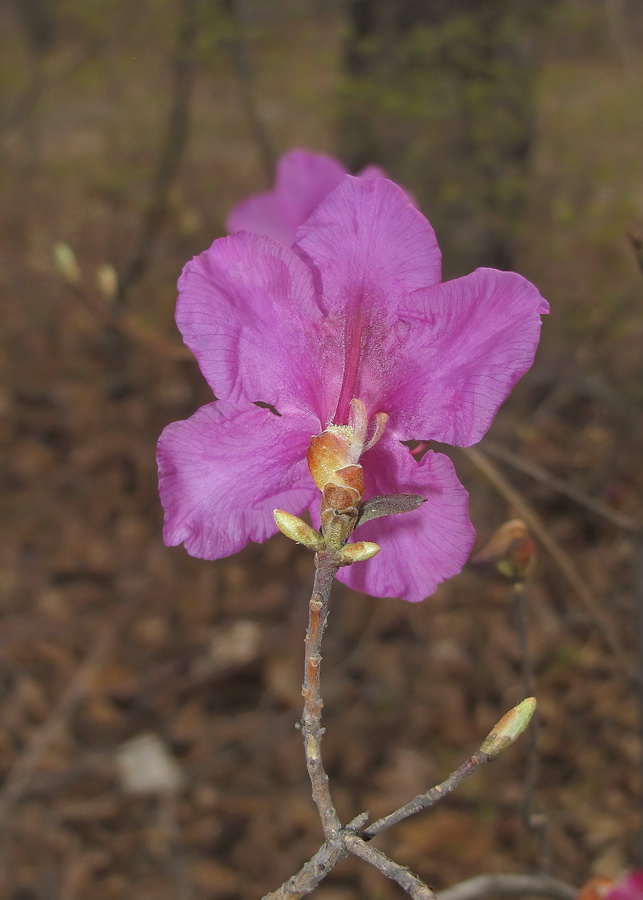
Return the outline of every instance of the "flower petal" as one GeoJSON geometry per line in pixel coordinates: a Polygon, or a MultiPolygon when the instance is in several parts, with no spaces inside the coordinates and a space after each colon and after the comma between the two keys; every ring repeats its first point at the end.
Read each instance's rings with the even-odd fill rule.
{"type": "Polygon", "coordinates": [[[290,246],[294,240],[297,227],[305,222],[322,199],[336,187],[345,173],[343,166],[330,156],[316,154],[300,149],[294,149],[280,158],[277,164],[275,186],[273,190],[250,198],[232,211],[227,222],[227,230],[232,233],[242,230],[268,235],[290,246]]]}
{"type": "Polygon", "coordinates": [[[640,900],[643,896],[643,870],[636,870],[628,873],[607,889],[604,895],[605,900],[640,900]]]}
{"type": "Polygon", "coordinates": [[[401,440],[425,438],[465,446],[475,443],[484,435],[497,411],[513,386],[532,364],[538,343],[542,314],[548,312],[548,305],[533,285],[518,274],[490,269],[478,269],[470,275],[412,293],[400,307],[400,337],[406,328],[406,338],[400,338],[397,363],[382,409],[390,414],[390,422],[401,440]]]}
{"type": "Polygon", "coordinates": [[[185,342],[195,355],[203,373],[218,398],[232,402],[263,401],[276,406],[279,412],[319,410],[321,393],[318,357],[319,350],[313,327],[322,318],[315,297],[311,273],[305,263],[290,249],[269,238],[245,232],[215,241],[212,246],[187,264],[180,279],[176,318],[185,342]]]}
{"type": "Polygon", "coordinates": [[[288,245],[292,244],[295,230],[283,214],[279,200],[274,191],[268,191],[250,197],[236,206],[229,214],[226,223],[226,229],[229,234],[245,231],[268,236],[288,245]]]}
{"type": "Polygon", "coordinates": [[[164,540],[169,547],[184,543],[187,553],[200,558],[215,559],[235,553],[251,541],[262,542],[277,531],[273,516],[275,506],[298,515],[309,505],[317,493],[307,468],[304,454],[317,421],[305,416],[277,416],[268,410],[252,406],[241,409],[220,401],[202,407],[188,420],[172,423],[165,428],[158,442],[159,490],[165,513],[164,540]]]}
{"type": "Polygon", "coordinates": [[[345,176],[339,186],[322,201],[310,218],[298,231],[294,248],[313,264],[319,277],[318,296],[327,316],[323,338],[325,369],[323,383],[336,400],[330,414],[338,425],[346,422],[350,400],[356,397],[364,402],[370,415],[380,411],[379,398],[386,391],[392,372],[398,365],[395,354],[397,309],[411,291],[437,283],[440,275],[440,255],[432,228],[414,206],[401,188],[386,179],[345,176]]]}
{"type": "Polygon", "coordinates": [[[346,176],[337,187],[322,201],[308,220],[297,232],[296,247],[311,259],[320,272],[326,311],[344,307],[348,302],[369,304],[382,301],[394,311],[399,300],[408,292],[437,283],[440,279],[441,257],[434,232],[428,221],[414,206],[402,188],[385,178],[346,176]],[[355,298],[357,288],[360,296],[355,298]]]}
{"type": "Polygon", "coordinates": [[[452,463],[445,455],[429,451],[418,464],[407,449],[390,435],[385,435],[376,446],[362,457],[367,488],[366,497],[392,493],[415,493],[426,497],[428,501],[415,511],[375,520],[358,528],[354,540],[374,541],[380,545],[382,551],[371,560],[341,569],[338,578],[355,589],[376,596],[398,597],[414,602],[422,600],[433,592],[439,583],[459,572],[469,556],[475,534],[468,515],[468,494],[457,478],[452,463]]]}

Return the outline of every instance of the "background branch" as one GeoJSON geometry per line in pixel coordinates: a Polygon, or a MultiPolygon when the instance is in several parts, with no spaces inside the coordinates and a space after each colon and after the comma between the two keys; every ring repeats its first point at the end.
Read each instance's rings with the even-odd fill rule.
{"type": "Polygon", "coordinates": [[[199,30],[199,20],[198,16],[201,0],[179,0],[179,21],[176,52],[174,60],[169,113],[155,173],[151,185],[149,202],[143,218],[137,246],[131,259],[119,279],[118,298],[123,304],[129,290],[143,277],[151,261],[152,253],[159,233],[167,217],[169,193],[179,173],[188,139],[190,110],[196,71],[196,46],[199,30]]]}

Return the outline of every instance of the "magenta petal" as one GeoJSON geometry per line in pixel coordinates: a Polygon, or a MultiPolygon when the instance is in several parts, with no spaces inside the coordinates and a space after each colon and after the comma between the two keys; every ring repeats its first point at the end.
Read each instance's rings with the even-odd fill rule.
{"type": "Polygon", "coordinates": [[[624,876],[607,890],[605,896],[605,900],[643,900],[643,870],[638,870],[629,873],[624,876]]]}
{"type": "Polygon", "coordinates": [[[355,589],[376,596],[398,597],[413,602],[420,601],[432,593],[440,582],[460,572],[469,555],[475,535],[468,513],[468,494],[457,478],[451,461],[443,454],[428,452],[418,464],[407,448],[386,434],[379,443],[362,457],[368,496],[392,493],[417,493],[427,498],[427,502],[415,511],[372,521],[357,529],[354,540],[376,541],[381,547],[380,553],[370,560],[341,569],[338,578],[355,589]]]}
{"type": "Polygon", "coordinates": [[[273,191],[253,197],[236,207],[229,216],[227,226],[229,232],[245,230],[268,235],[291,246],[297,227],[305,222],[322,199],[339,183],[345,172],[341,164],[331,157],[294,148],[278,160],[275,186],[273,191]]]}
{"type": "Polygon", "coordinates": [[[368,165],[356,173],[357,177],[369,179],[372,178],[388,178],[387,173],[380,167],[376,165],[368,165]]]}
{"type": "Polygon", "coordinates": [[[542,315],[548,311],[548,305],[533,285],[518,274],[490,269],[478,269],[470,275],[412,293],[400,307],[400,316],[408,332],[399,347],[397,363],[383,408],[391,414],[391,423],[401,439],[424,438],[464,446],[475,443],[484,435],[497,411],[513,386],[532,364],[538,343],[542,315]]]}
{"type": "Polygon", "coordinates": [[[347,307],[396,311],[397,304],[407,292],[440,282],[441,257],[433,229],[399,186],[384,178],[368,177],[354,177],[346,175],[337,187],[319,205],[308,221],[298,230],[295,246],[313,262],[320,272],[324,298],[325,311],[343,310],[347,307]]]}
{"type": "Polygon", "coordinates": [[[187,264],[180,279],[176,318],[186,344],[196,356],[202,371],[217,397],[232,402],[243,400],[267,402],[277,407],[278,412],[319,410],[321,393],[318,359],[319,350],[313,327],[322,317],[315,298],[311,273],[308,268],[291,249],[263,236],[242,233],[215,241],[212,246],[187,264]]]}
{"type": "Polygon", "coordinates": [[[235,553],[251,541],[262,542],[277,531],[273,516],[273,508],[281,508],[298,515],[311,503],[317,492],[307,468],[305,456],[311,432],[316,426],[315,420],[303,416],[280,417],[265,409],[251,406],[240,409],[224,402],[217,402],[202,407],[188,420],[172,423],[165,428],[158,442],[159,490],[165,513],[164,540],[169,547],[183,543],[188,553],[199,558],[215,559],[235,553]]]}
{"type": "Polygon", "coordinates": [[[400,407],[397,398],[391,396],[390,386],[399,378],[397,348],[400,341],[397,309],[411,291],[439,281],[440,255],[432,228],[399,187],[386,179],[344,177],[341,183],[318,207],[306,224],[299,229],[294,249],[310,260],[319,277],[318,294],[327,316],[322,337],[325,385],[328,397],[334,398],[327,411],[336,424],[346,424],[350,402],[354,397],[364,401],[370,416],[380,411],[391,412],[379,402],[383,396],[389,397],[392,406],[400,407]]]}
{"type": "Polygon", "coordinates": [[[292,244],[297,225],[293,226],[284,215],[277,197],[274,192],[270,191],[252,196],[235,207],[228,216],[226,223],[226,229],[229,234],[245,231],[268,236],[288,245],[292,244]]]}

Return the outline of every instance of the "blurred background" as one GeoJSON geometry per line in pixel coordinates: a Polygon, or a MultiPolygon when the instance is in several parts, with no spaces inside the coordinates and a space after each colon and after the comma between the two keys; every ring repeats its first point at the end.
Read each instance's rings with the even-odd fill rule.
{"type": "MultiPolygon", "coordinates": [[[[2,305],[0,623],[0,896],[17,900],[166,900],[254,900],[294,873],[322,842],[298,733],[304,634],[313,558],[280,536],[225,561],[203,562],[161,544],[162,514],[156,491],[155,442],[164,424],[188,416],[211,395],[174,327],[175,282],[184,262],[223,233],[226,214],[237,201],[271,184],[275,158],[294,145],[334,154],[351,170],[376,162],[412,192],[437,231],[448,278],[484,265],[518,270],[552,302],[535,367],[518,385],[476,454],[453,450],[482,547],[502,522],[517,515],[529,522],[538,548],[536,565],[522,592],[490,567],[471,566],[421,605],[371,598],[336,587],[324,660],[325,758],[343,820],[367,808],[378,817],[445,777],[476,748],[500,715],[533,689],[541,704],[538,727],[434,810],[382,834],[377,844],[438,889],[480,872],[548,872],[573,884],[643,862],[641,811],[643,546],[641,542],[643,338],[643,6],[639,0],[179,0],[6,0],[0,8],[0,301],[2,305]]],[[[318,889],[324,900],[400,898],[400,890],[358,860],[346,860],[318,889]]]]}

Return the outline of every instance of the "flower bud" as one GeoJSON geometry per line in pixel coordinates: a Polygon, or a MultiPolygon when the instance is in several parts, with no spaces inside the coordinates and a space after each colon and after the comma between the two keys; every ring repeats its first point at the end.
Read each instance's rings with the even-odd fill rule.
{"type": "Polygon", "coordinates": [[[490,760],[494,759],[517,739],[527,727],[536,709],[536,699],[531,697],[524,700],[503,716],[497,723],[481,745],[480,749],[490,760]]]}
{"type": "Polygon", "coordinates": [[[608,878],[604,876],[595,876],[582,886],[578,895],[577,900],[603,900],[607,898],[609,889],[614,883],[613,879],[608,878]]]}
{"type": "Polygon", "coordinates": [[[495,531],[487,545],[471,559],[474,564],[493,564],[501,574],[515,582],[523,581],[529,573],[535,561],[536,547],[528,529],[524,522],[519,519],[512,519],[504,523],[495,531]]]}
{"type": "Polygon", "coordinates": [[[308,524],[298,517],[283,510],[275,509],[273,514],[277,527],[284,535],[297,543],[302,544],[311,550],[316,552],[324,549],[324,541],[320,533],[315,530],[308,524]]]}
{"type": "Polygon", "coordinates": [[[365,561],[376,555],[380,550],[379,545],[373,542],[367,542],[361,541],[359,542],[349,543],[342,547],[340,555],[340,566],[349,565],[356,562],[365,561]]]}
{"type": "Polygon", "coordinates": [[[118,276],[114,267],[109,264],[101,264],[98,268],[96,273],[97,283],[102,296],[107,300],[114,300],[118,292],[118,276]]]}
{"type": "Polygon", "coordinates": [[[78,286],[82,280],[82,273],[74,252],[68,244],[64,243],[55,243],[53,249],[55,266],[59,273],[67,283],[72,286],[78,286]]]}

